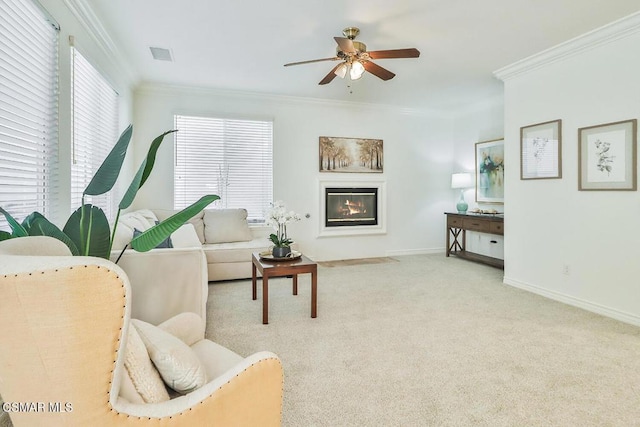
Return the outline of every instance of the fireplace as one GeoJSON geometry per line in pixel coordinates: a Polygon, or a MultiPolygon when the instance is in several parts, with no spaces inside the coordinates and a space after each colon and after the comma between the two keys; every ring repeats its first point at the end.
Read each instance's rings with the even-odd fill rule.
{"type": "Polygon", "coordinates": [[[325,227],[360,226],[378,226],[378,188],[354,187],[325,187],[325,227]]]}

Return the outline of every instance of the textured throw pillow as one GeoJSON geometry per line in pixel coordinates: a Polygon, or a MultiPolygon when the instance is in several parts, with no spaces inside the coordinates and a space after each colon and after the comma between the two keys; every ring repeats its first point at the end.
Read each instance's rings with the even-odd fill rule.
{"type": "MultiPolygon", "coordinates": [[[[172,239],[171,241],[171,236],[169,236],[163,241],[158,244],[155,248],[173,248],[172,239]]],[[[133,235],[132,239],[135,238],[141,234],[142,234],[142,231],[141,231],[136,228],[135,227],[133,231],[133,235]]],[[[159,222],[160,221],[155,221],[156,226],[159,222]]]]}
{"type": "Polygon", "coordinates": [[[186,344],[178,338],[151,324],[138,320],[132,320],[146,347],[152,361],[167,386],[181,393],[188,393],[203,386],[207,381],[205,369],[194,351],[186,344]]]}
{"type": "MultiPolygon", "coordinates": [[[[167,401],[170,399],[164,384],[158,372],[152,363],[144,343],[134,326],[131,323],[128,330],[128,339],[125,352],[124,366],[126,371],[135,389],[142,399],[147,403],[155,403],[167,401]]],[[[126,394],[129,390],[125,388],[120,391],[129,402],[136,402],[135,396],[126,394]]]]}
{"type": "Polygon", "coordinates": [[[253,239],[252,234],[247,222],[247,209],[210,209],[205,211],[204,216],[204,230],[206,243],[221,243],[245,241],[249,241],[253,239]]]}

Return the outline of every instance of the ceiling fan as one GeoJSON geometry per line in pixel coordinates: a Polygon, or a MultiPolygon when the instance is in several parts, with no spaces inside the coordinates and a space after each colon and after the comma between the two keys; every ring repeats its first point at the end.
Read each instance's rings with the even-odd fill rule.
{"type": "Polygon", "coordinates": [[[339,60],[343,61],[332,69],[319,83],[319,85],[329,84],[336,76],[343,78],[349,73],[350,80],[357,80],[367,71],[385,81],[393,78],[395,74],[371,61],[379,59],[414,58],[419,57],[420,53],[416,48],[370,51],[368,52],[364,43],[354,40],[360,31],[358,27],[348,27],[343,30],[344,37],[333,37],[338,45],[336,49],[336,56],[334,57],[289,63],[283,66],[288,66],[305,64],[326,61],[334,61],[339,60]]]}

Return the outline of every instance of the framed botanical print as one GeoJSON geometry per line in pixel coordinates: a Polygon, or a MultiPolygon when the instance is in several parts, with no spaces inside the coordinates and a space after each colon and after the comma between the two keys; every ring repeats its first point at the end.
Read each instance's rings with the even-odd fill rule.
{"type": "Polygon", "coordinates": [[[561,178],[562,174],[561,119],[547,122],[521,127],[520,154],[521,154],[520,161],[521,172],[520,176],[522,180],[533,179],[548,179],[561,178]]]}
{"type": "Polygon", "coordinates": [[[495,140],[479,142],[475,144],[476,191],[476,201],[482,203],[504,203],[504,138],[495,140]]]}
{"type": "Polygon", "coordinates": [[[580,191],[597,190],[620,190],[637,191],[637,119],[622,121],[581,128],[578,131],[579,151],[578,174],[579,172],[578,187],[580,191]]]}

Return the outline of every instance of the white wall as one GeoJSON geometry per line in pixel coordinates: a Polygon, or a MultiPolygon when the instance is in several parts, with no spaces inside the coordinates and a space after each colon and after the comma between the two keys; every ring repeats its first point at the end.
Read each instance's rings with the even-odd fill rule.
{"type": "MultiPolygon", "coordinates": [[[[90,16],[82,16],[79,9],[73,9],[74,1],[48,0],[40,0],[41,4],[53,18],[57,21],[61,28],[59,35],[59,104],[58,108],[59,116],[59,145],[58,160],[59,188],[58,197],[54,198],[55,208],[51,220],[60,226],[64,225],[71,211],[70,186],[71,154],[71,93],[70,89],[71,75],[71,64],[69,36],[75,36],[75,45],[81,52],[106,78],[119,94],[119,111],[120,129],[123,130],[131,122],[133,114],[132,101],[132,76],[118,64],[122,63],[105,44],[105,40],[101,38],[90,20],[90,16]]],[[[126,186],[132,177],[133,157],[130,153],[117,185],[126,186]]]]}
{"type": "Polygon", "coordinates": [[[505,80],[505,156],[507,164],[519,165],[519,127],[562,118],[563,178],[548,180],[520,180],[518,167],[506,168],[505,194],[507,213],[505,252],[505,282],[572,304],[622,320],[640,325],[640,247],[637,240],[640,235],[640,197],[637,191],[578,191],[578,128],[640,117],[640,57],[637,53],[640,42],[640,14],[560,46],[556,49],[498,72],[505,80]],[[568,267],[568,274],[563,274],[564,265],[568,267]]]}
{"type": "MultiPolygon", "coordinates": [[[[454,119],[454,131],[453,135],[454,151],[454,159],[451,173],[468,172],[475,175],[475,143],[504,138],[504,107],[503,96],[495,98],[486,100],[470,106],[457,113],[454,119]]],[[[465,199],[471,209],[478,207],[482,209],[495,209],[502,212],[504,206],[491,205],[482,203],[478,204],[475,200],[475,189],[465,190],[465,199]]],[[[452,190],[454,194],[451,200],[450,210],[455,211],[455,205],[459,197],[459,190],[452,190]]]]}
{"type": "MultiPolygon", "coordinates": [[[[135,120],[134,133],[137,163],[143,158],[152,138],[173,127],[173,114],[190,114],[272,118],[274,122],[274,197],[284,201],[289,208],[303,215],[309,213],[311,217],[289,227],[289,232],[307,254],[317,260],[356,258],[442,251],[444,246],[444,212],[451,195],[450,184],[451,163],[453,158],[452,133],[452,120],[449,116],[400,110],[396,108],[349,103],[342,103],[180,87],[146,86],[135,92],[135,120]],[[354,179],[385,180],[387,193],[387,233],[382,235],[317,237],[320,230],[320,179],[349,181],[354,179]],[[340,136],[384,139],[384,174],[342,174],[318,172],[318,136],[340,136]]],[[[153,174],[139,195],[135,207],[173,208],[173,137],[160,150],[153,174]]]]}

